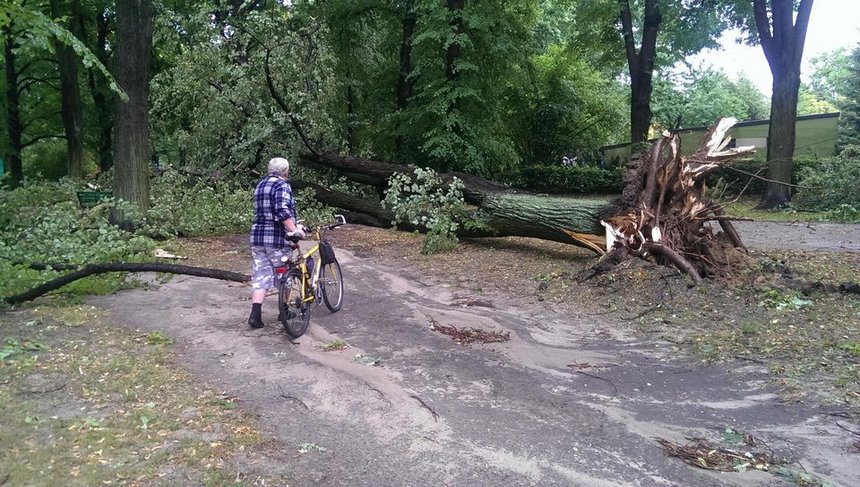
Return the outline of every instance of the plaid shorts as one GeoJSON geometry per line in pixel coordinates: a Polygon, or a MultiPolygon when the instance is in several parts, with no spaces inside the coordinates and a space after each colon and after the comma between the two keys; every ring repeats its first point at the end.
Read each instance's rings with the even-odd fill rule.
{"type": "Polygon", "coordinates": [[[275,278],[275,267],[279,267],[283,265],[281,258],[290,255],[291,250],[257,246],[251,246],[252,265],[251,282],[253,289],[268,289],[276,287],[275,278]]]}

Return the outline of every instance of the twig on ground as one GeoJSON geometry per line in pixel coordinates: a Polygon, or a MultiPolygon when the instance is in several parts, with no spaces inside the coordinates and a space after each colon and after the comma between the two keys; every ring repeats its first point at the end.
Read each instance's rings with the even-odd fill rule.
{"type": "Polygon", "coordinates": [[[296,397],[289,395],[285,393],[280,385],[279,384],[279,389],[281,392],[280,397],[294,402],[298,404],[303,407],[306,411],[309,411],[309,407],[301,400],[296,397]]]}
{"type": "Polygon", "coordinates": [[[618,396],[618,390],[614,383],[609,379],[592,374],[580,370],[576,370],[575,372],[589,377],[608,382],[612,387],[614,392],[613,397],[618,396]]]}
{"type": "Polygon", "coordinates": [[[766,364],[766,362],[760,359],[736,355],[735,355],[731,357],[740,360],[752,362],[759,364],[766,364]]]}
{"type": "Polygon", "coordinates": [[[24,394],[44,394],[61,390],[65,388],[68,382],[62,382],[64,383],[57,384],[51,387],[44,389],[39,390],[31,389],[21,390],[20,392],[24,394]]]}
{"type": "Polygon", "coordinates": [[[646,309],[638,314],[630,318],[623,318],[627,321],[633,321],[643,317],[648,314],[657,310],[657,307],[652,307],[646,309]]]}
{"type": "Polygon", "coordinates": [[[510,340],[510,333],[492,330],[490,331],[467,327],[458,329],[455,325],[444,325],[435,321],[431,321],[431,329],[438,332],[451,337],[454,341],[463,345],[474,343],[490,343],[505,342],[510,340]]]}
{"type": "Polygon", "coordinates": [[[421,406],[422,406],[429,411],[434,419],[434,421],[438,422],[438,415],[433,408],[426,404],[426,402],[416,395],[410,393],[409,397],[414,399],[419,402],[421,406]]]}
{"type": "Polygon", "coordinates": [[[837,421],[836,420],[836,425],[840,428],[856,436],[860,436],[860,432],[856,431],[844,426],[837,421]]]}

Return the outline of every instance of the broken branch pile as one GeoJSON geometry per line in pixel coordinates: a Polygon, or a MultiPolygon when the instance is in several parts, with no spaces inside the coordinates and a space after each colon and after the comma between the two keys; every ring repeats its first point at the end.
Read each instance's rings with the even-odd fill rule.
{"type": "Polygon", "coordinates": [[[438,332],[451,337],[456,342],[463,345],[474,343],[486,343],[505,342],[510,340],[510,332],[490,331],[468,327],[459,329],[453,325],[445,325],[435,322],[431,323],[431,329],[438,332]]]}

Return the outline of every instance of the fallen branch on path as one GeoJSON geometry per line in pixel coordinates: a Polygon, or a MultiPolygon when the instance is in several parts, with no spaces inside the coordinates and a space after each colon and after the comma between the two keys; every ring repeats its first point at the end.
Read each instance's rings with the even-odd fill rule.
{"type": "MultiPolygon", "coordinates": [[[[74,271],[49,281],[27,291],[11,296],[0,298],[8,304],[17,304],[35,299],[49,292],[60,288],[72,282],[91,275],[112,272],[157,272],[188,275],[245,283],[251,279],[249,275],[224,270],[163,263],[121,263],[88,264],[74,271]]],[[[35,268],[47,268],[46,264],[30,264],[35,268]]]]}
{"type": "Polygon", "coordinates": [[[489,331],[473,328],[458,328],[453,325],[444,325],[434,321],[430,325],[430,329],[448,336],[458,343],[464,345],[472,343],[488,343],[505,342],[510,340],[510,332],[489,331]]]}

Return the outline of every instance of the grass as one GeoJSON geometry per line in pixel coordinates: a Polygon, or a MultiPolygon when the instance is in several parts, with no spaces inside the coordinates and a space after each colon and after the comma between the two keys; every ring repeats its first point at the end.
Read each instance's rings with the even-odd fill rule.
{"type": "Polygon", "coordinates": [[[332,351],[342,350],[347,348],[350,346],[344,341],[339,339],[335,339],[325,344],[320,348],[325,352],[332,351]]]}
{"type": "Polygon", "coordinates": [[[755,318],[738,323],[728,317],[719,321],[720,325],[706,329],[694,328],[682,342],[690,345],[694,353],[702,360],[708,362],[748,361],[757,362],[767,366],[774,382],[782,387],[784,399],[791,401],[809,399],[814,401],[844,405],[860,411],[860,327],[857,319],[860,315],[860,300],[838,295],[822,294],[801,299],[793,293],[772,290],[766,293],[750,293],[754,296],[767,296],[758,303],[755,318]]]}
{"type": "MultiPolygon", "coordinates": [[[[0,464],[11,485],[84,485],[143,484],[236,485],[236,480],[254,467],[240,468],[242,462],[259,462],[264,437],[255,428],[253,419],[221,394],[198,383],[189,374],[173,365],[167,346],[173,340],[158,331],[142,336],[120,327],[104,324],[105,317],[89,306],[58,307],[53,305],[22,312],[0,314],[0,332],[8,349],[0,361],[0,443],[8,447],[0,450],[0,464]]],[[[284,483],[286,479],[269,478],[268,485],[284,483]]]]}
{"type": "Polygon", "coordinates": [[[754,208],[760,203],[758,197],[743,197],[736,201],[727,204],[725,208],[728,215],[736,217],[746,218],[758,221],[789,222],[816,222],[827,221],[829,217],[827,212],[798,211],[792,208],[772,210],[762,210],[754,208]]]}

